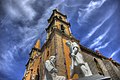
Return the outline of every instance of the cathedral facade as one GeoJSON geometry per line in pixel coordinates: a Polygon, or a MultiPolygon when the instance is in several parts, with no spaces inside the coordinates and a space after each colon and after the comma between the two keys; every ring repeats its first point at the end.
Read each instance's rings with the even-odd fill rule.
{"type": "Polygon", "coordinates": [[[36,44],[35,45],[32,49],[29,55],[29,59],[26,65],[26,69],[24,75],[23,80],[120,80],[120,64],[111,59],[104,57],[106,56],[101,55],[99,51],[97,51],[95,52],[81,45],[79,40],[75,39],[73,35],[72,36],[70,28],[70,24],[67,20],[67,16],[58,11],[59,10],[54,9],[52,14],[48,20],[49,25],[48,26],[46,29],[47,35],[47,39],[41,49],[40,46],[40,40],[37,40],[36,44]]]}

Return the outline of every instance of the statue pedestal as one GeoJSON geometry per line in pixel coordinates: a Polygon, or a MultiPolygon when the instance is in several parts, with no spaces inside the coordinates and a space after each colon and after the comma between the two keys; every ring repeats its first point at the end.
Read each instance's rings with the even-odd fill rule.
{"type": "Polygon", "coordinates": [[[101,75],[97,74],[97,75],[88,76],[86,77],[80,78],[77,80],[110,80],[112,78],[108,77],[105,77],[101,75]]]}

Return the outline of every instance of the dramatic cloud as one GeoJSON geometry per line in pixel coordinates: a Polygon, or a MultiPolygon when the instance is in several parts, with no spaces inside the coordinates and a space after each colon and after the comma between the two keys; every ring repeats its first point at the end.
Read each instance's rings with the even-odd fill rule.
{"type": "Polygon", "coordinates": [[[89,48],[93,48],[94,46],[98,45],[99,42],[105,37],[106,37],[111,28],[111,26],[105,31],[107,32],[105,32],[93,41],[93,45],[92,43],[89,48]]]}
{"type": "Polygon", "coordinates": [[[114,51],[110,57],[111,58],[119,52],[120,52],[120,49],[117,49],[119,50],[114,51]]]}
{"type": "Polygon", "coordinates": [[[24,1],[18,0],[20,1],[14,0],[8,0],[10,1],[6,1],[6,2],[5,6],[4,6],[7,13],[7,15],[8,15],[13,19],[17,19],[15,18],[20,19],[22,19],[31,20],[35,17],[36,13],[34,9],[33,9],[31,5],[35,2],[35,0],[29,1],[31,0],[22,0],[24,1]]]}
{"type": "Polygon", "coordinates": [[[90,1],[90,3],[85,7],[87,8],[81,9],[83,8],[79,8],[78,15],[79,13],[79,17],[77,21],[80,26],[81,24],[82,21],[87,21],[85,20],[89,18],[88,17],[92,16],[90,15],[94,13],[92,12],[96,9],[101,7],[106,0],[97,0],[93,1],[94,0],[90,1]],[[80,18],[80,19],[79,20],[79,18],[80,18]]]}
{"type": "Polygon", "coordinates": [[[114,39],[113,37],[113,39],[109,41],[102,45],[101,46],[102,42],[100,42],[96,45],[100,46],[94,49],[96,50],[99,50],[107,47],[114,39]]]}
{"type": "MultiPolygon", "coordinates": [[[[101,26],[113,15],[117,8],[117,5],[113,5],[110,10],[107,11],[106,14],[102,15],[105,17],[100,18],[100,19],[97,24],[96,26],[95,24],[95,28],[94,26],[87,35],[88,36],[85,36],[81,42],[85,42],[89,40],[89,39],[101,26]]],[[[99,7],[102,5],[105,0],[104,0],[101,5],[99,3],[99,7]]],[[[89,14],[85,14],[88,15],[89,17],[89,14]]],[[[112,22],[111,26],[113,24],[112,22]]],[[[95,8],[95,5],[94,6],[95,8]]],[[[91,12],[91,14],[92,14],[92,13],[91,12]]],[[[79,19],[78,18],[78,20],[79,20],[79,19]]]]}

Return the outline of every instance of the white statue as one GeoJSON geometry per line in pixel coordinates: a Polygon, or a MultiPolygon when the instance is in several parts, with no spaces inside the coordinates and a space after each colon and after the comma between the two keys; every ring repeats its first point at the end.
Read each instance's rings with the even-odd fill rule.
{"type": "Polygon", "coordinates": [[[49,60],[46,60],[45,65],[46,70],[45,71],[45,79],[43,80],[65,80],[67,79],[63,76],[58,76],[57,74],[58,70],[55,68],[55,64],[54,64],[56,60],[55,56],[50,56],[49,60]]]}
{"type": "Polygon", "coordinates": [[[35,74],[32,74],[31,80],[35,80],[35,74]]]}
{"type": "MultiPolygon", "coordinates": [[[[91,76],[92,74],[88,66],[89,65],[85,65],[88,63],[85,63],[82,56],[80,52],[81,52],[81,49],[80,49],[78,44],[76,42],[72,42],[68,40],[66,43],[66,44],[70,49],[70,51],[71,63],[72,61],[71,66],[71,74],[70,72],[71,79],[73,77],[75,73],[75,69],[73,68],[77,67],[81,68],[78,70],[82,70],[80,71],[82,72],[84,76],[91,76]]],[[[77,75],[80,77],[80,74],[77,75]]],[[[78,71],[76,72],[81,72],[79,71],[78,71]]]]}

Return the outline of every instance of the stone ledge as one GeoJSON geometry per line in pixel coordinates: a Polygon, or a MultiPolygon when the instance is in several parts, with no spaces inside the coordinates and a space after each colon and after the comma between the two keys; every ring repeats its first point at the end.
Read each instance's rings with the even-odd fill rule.
{"type": "Polygon", "coordinates": [[[78,79],[79,80],[110,80],[112,78],[108,77],[105,77],[101,75],[97,74],[95,75],[89,76],[78,79]]]}

